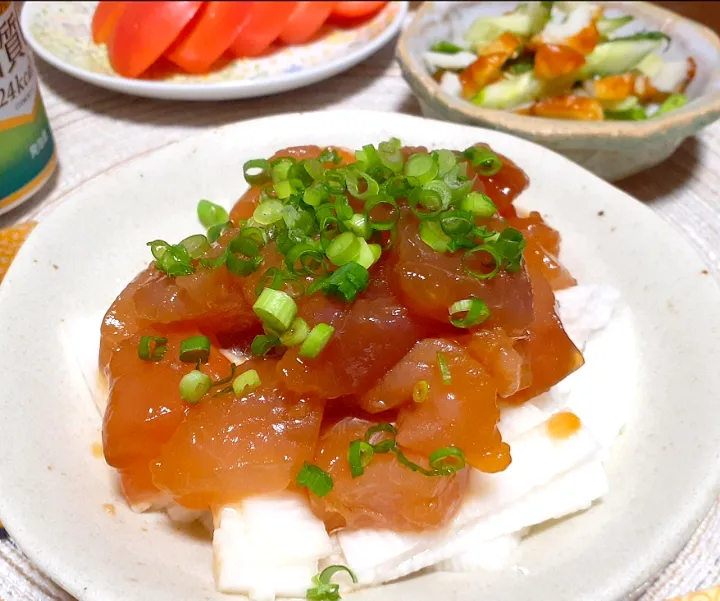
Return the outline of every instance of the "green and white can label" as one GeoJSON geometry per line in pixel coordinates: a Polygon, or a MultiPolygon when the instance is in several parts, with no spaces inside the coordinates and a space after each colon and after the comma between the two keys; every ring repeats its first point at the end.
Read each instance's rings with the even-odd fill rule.
{"type": "Polygon", "coordinates": [[[18,7],[12,2],[0,2],[0,215],[29,198],[49,179],[57,164],[54,142],[40,93],[32,54],[20,30],[18,7]]]}

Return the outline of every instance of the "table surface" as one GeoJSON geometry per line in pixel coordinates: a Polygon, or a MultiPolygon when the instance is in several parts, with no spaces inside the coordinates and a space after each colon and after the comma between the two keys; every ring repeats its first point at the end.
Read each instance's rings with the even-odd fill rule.
{"type": "MultiPolygon", "coordinates": [[[[288,112],[341,108],[366,108],[420,115],[420,107],[406,85],[393,58],[393,48],[391,44],[371,59],[341,75],[311,87],[272,97],[221,103],[199,103],[158,101],[116,94],[78,81],[37,60],[43,96],[57,145],[60,165],[50,182],[30,201],[0,218],[0,228],[31,219],[39,219],[80,185],[99,174],[154,150],[208,128],[246,119],[288,112]]],[[[720,121],[683,144],[673,156],[661,165],[618,183],[619,187],[646,203],[678,228],[700,252],[714,276],[720,277],[720,121]]],[[[720,583],[720,511],[716,505],[704,525],[679,558],[648,591],[642,599],[655,601],[720,583]]],[[[0,599],[67,599],[40,575],[35,576],[36,590],[19,596],[4,584],[3,565],[0,561],[0,599]]],[[[31,571],[20,554],[5,541],[0,546],[0,559],[31,571]]]]}

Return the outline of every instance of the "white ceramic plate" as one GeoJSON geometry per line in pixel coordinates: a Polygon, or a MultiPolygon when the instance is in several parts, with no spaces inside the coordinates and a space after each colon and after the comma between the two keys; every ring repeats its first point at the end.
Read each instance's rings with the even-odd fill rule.
{"type": "Polygon", "coordinates": [[[379,13],[363,24],[349,29],[328,29],[313,43],[283,48],[263,58],[236,60],[216,72],[202,76],[176,75],[163,80],[130,79],[116,75],[109,63],[105,46],[93,44],[89,27],[97,2],[26,2],[21,15],[21,28],[29,44],[38,55],[55,67],[86,82],[115,91],[140,96],[173,100],[224,100],[264,96],[309,85],[333,76],[354,66],[379,50],[397,34],[407,13],[407,2],[390,2],[379,13]]]}
{"type": "Polygon", "coordinates": [[[582,282],[605,282],[619,288],[633,312],[642,368],[637,375],[640,394],[608,465],[610,492],[602,502],[584,513],[540,531],[523,542],[513,561],[526,569],[461,575],[429,574],[352,595],[358,601],[415,601],[419,599],[573,601],[617,601],[649,579],[676,555],[717,495],[720,460],[720,403],[716,402],[720,381],[720,291],[680,234],[638,202],[560,156],[527,141],[496,132],[387,113],[346,111],[285,115],[231,125],[179,142],[104,174],[80,187],[37,227],[15,261],[0,290],[0,381],[2,385],[0,432],[0,517],[22,548],[47,573],[82,601],[185,601],[228,599],[213,590],[210,542],[173,529],[164,515],[133,515],[111,485],[109,469],[90,452],[102,424],[73,358],[76,351],[64,347],[60,331],[69,320],[104,311],[118,292],[150,259],[145,242],[156,238],[177,239],[198,231],[194,209],[199,198],[209,198],[229,206],[244,190],[242,162],[289,145],[316,143],[354,147],[396,136],[411,145],[459,148],[484,140],[517,162],[529,175],[532,183],[519,204],[540,210],[564,236],[564,260],[582,282]],[[102,507],[112,502],[115,516],[102,507]]]}

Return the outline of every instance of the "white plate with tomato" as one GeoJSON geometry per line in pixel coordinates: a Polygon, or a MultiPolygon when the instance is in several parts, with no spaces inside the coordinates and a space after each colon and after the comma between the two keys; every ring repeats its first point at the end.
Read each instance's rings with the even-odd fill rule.
{"type": "Polygon", "coordinates": [[[21,25],[24,35],[35,52],[53,66],[81,80],[115,91],[139,96],[175,100],[224,100],[264,96],[313,84],[351,68],[377,51],[396,35],[407,12],[407,2],[162,2],[104,2],[26,2],[21,17],[21,25]]]}

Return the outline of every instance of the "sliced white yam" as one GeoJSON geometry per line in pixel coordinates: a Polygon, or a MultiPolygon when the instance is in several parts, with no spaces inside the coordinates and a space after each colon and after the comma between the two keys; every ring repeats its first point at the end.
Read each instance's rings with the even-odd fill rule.
{"type": "Polygon", "coordinates": [[[466,51],[461,51],[454,54],[445,53],[429,51],[423,53],[423,59],[430,68],[456,70],[463,70],[477,60],[477,56],[474,53],[466,51]]]}
{"type": "Polygon", "coordinates": [[[313,577],[318,571],[318,561],[332,552],[331,543],[323,524],[310,510],[306,500],[302,496],[292,493],[283,493],[275,495],[265,495],[247,499],[237,505],[220,508],[215,514],[215,530],[213,535],[214,569],[217,588],[222,592],[247,594],[254,601],[272,600],[277,596],[304,597],[313,577]]]}
{"type": "Polygon", "coordinates": [[[472,572],[480,570],[494,571],[506,567],[507,563],[513,552],[521,541],[523,535],[522,532],[502,536],[492,540],[473,544],[472,548],[456,556],[451,557],[439,563],[434,567],[435,571],[450,572],[472,572]]]}
{"type": "Polygon", "coordinates": [[[511,444],[521,435],[543,423],[548,419],[551,413],[543,410],[531,403],[514,406],[509,406],[502,408],[498,428],[502,436],[503,440],[511,444]]]}
{"type": "Polygon", "coordinates": [[[458,75],[450,71],[446,71],[442,76],[440,82],[441,89],[446,93],[452,96],[459,97],[462,95],[462,85],[458,75]]]}
{"type": "Polygon", "coordinates": [[[613,313],[618,305],[620,297],[619,291],[611,286],[601,285],[582,285],[568,288],[555,293],[557,303],[558,315],[568,335],[578,348],[584,349],[593,334],[600,331],[610,323],[613,313]]]}
{"type": "Polygon", "coordinates": [[[504,512],[506,508],[574,467],[590,460],[597,454],[599,447],[586,428],[582,427],[574,436],[565,440],[554,440],[548,434],[546,424],[544,423],[520,435],[512,444],[513,462],[506,471],[496,474],[489,474],[473,471],[467,497],[455,519],[446,527],[438,531],[406,534],[383,530],[366,529],[339,532],[338,539],[349,565],[355,572],[361,584],[370,585],[399,578],[464,552],[476,541],[490,539],[538,522],[529,522],[509,531],[501,522],[492,522],[488,529],[501,530],[495,535],[489,534],[483,538],[460,536],[470,525],[476,525],[490,516],[504,512]]]}
{"type": "Polygon", "coordinates": [[[562,22],[557,22],[553,20],[547,24],[540,34],[543,42],[548,43],[559,43],[577,34],[592,23],[597,7],[592,4],[581,2],[576,2],[567,13],[566,19],[562,22]]]}
{"type": "Polygon", "coordinates": [[[107,403],[107,384],[98,367],[98,359],[100,344],[100,330],[104,314],[100,313],[86,315],[80,315],[68,317],[61,324],[59,330],[59,336],[65,350],[69,363],[74,366],[72,373],[78,380],[79,390],[83,389],[87,391],[100,413],[104,413],[107,403]]]}
{"type": "Polygon", "coordinates": [[[194,510],[186,508],[174,502],[169,502],[166,508],[168,516],[172,522],[181,525],[185,525],[190,524],[200,519],[207,514],[212,515],[208,512],[203,510],[194,510]]]}
{"type": "Polygon", "coordinates": [[[679,92],[683,83],[687,77],[688,73],[688,60],[679,60],[677,61],[668,61],[664,63],[657,73],[651,76],[651,82],[654,87],[660,91],[670,93],[675,92],[679,92]]]}

